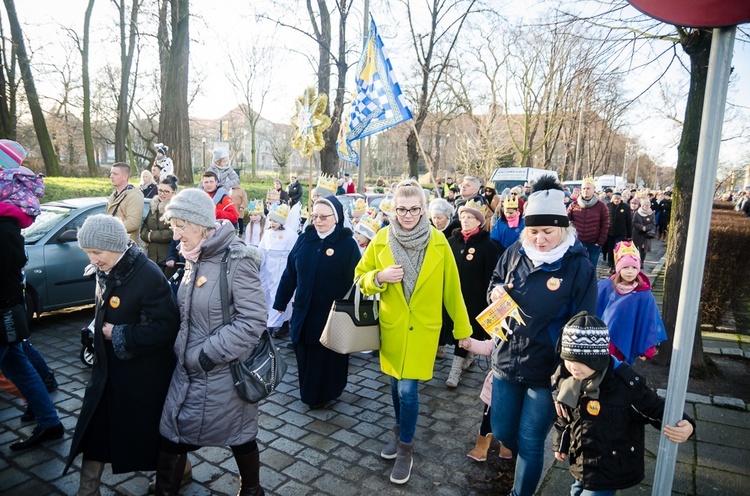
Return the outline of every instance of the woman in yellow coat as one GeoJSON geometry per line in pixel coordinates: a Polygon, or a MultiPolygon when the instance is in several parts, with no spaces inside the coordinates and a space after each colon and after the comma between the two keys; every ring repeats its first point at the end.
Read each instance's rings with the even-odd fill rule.
{"type": "Polygon", "coordinates": [[[380,314],[381,342],[380,359],[382,371],[391,377],[391,387],[396,424],[393,428],[395,438],[381,451],[381,457],[396,460],[389,479],[398,485],[408,482],[412,466],[413,439],[418,417],[418,380],[431,380],[442,322],[443,304],[454,322],[453,336],[457,339],[468,337],[473,333],[462,296],[457,266],[445,236],[431,226],[426,214],[426,203],[423,191],[416,181],[407,180],[398,185],[393,198],[394,206],[388,228],[380,230],[366,250],[355,271],[355,277],[359,277],[362,292],[369,295],[380,293],[380,314]]]}

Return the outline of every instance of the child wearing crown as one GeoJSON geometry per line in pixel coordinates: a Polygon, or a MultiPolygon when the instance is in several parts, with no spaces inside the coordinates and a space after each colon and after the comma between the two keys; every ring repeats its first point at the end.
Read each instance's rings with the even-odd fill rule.
{"type": "Polygon", "coordinates": [[[512,194],[502,202],[502,209],[499,219],[495,224],[491,232],[491,238],[501,245],[505,250],[518,240],[525,226],[524,220],[519,209],[519,198],[514,194],[512,194]]]}
{"type": "Polygon", "coordinates": [[[287,204],[278,203],[271,206],[267,214],[268,227],[260,242],[259,247],[263,254],[263,260],[260,270],[259,275],[263,285],[268,311],[267,327],[274,337],[282,337],[288,334],[288,325],[292,312],[292,301],[288,303],[285,311],[281,313],[273,308],[273,304],[280,281],[286,267],[288,256],[297,241],[297,230],[301,209],[301,202],[290,209],[287,204]]]}
{"type": "Polygon", "coordinates": [[[245,233],[244,240],[246,245],[258,247],[262,239],[265,230],[266,224],[264,205],[261,200],[255,200],[248,202],[247,208],[249,219],[248,225],[245,228],[245,233]]]}
{"type": "Polygon", "coordinates": [[[624,241],[617,244],[614,252],[616,271],[612,277],[598,282],[598,292],[597,315],[605,321],[609,328],[610,336],[610,353],[618,359],[632,365],[637,358],[651,359],[656,354],[656,346],[667,338],[664,325],[651,290],[651,285],[648,276],[640,271],[641,261],[638,249],[632,242],[624,241]]]}

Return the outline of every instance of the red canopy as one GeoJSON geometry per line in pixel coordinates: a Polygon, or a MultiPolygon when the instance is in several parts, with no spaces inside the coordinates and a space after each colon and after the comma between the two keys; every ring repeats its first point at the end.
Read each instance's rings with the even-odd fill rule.
{"type": "Polygon", "coordinates": [[[750,21],[750,0],[628,0],[635,8],[648,15],[664,22],[680,26],[710,28],[736,25],[750,21]]]}

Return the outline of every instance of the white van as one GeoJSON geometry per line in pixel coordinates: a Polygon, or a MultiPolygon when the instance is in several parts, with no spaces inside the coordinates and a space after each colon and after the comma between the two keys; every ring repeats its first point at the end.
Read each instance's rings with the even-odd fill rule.
{"type": "Polygon", "coordinates": [[[607,188],[611,188],[614,191],[623,191],[627,186],[627,182],[623,177],[611,174],[607,175],[602,175],[595,178],[595,187],[596,191],[602,191],[607,188]]]}
{"type": "Polygon", "coordinates": [[[556,171],[526,167],[517,167],[513,168],[497,168],[493,173],[488,183],[492,185],[499,194],[503,192],[506,188],[512,188],[519,185],[522,186],[527,182],[535,181],[545,175],[552,175],[557,181],[558,175],[556,171]]]}

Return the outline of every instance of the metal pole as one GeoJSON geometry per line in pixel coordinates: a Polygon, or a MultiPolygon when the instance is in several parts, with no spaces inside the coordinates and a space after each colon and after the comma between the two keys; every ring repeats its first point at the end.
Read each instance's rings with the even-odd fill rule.
{"type": "MultiPolygon", "coordinates": [[[[663,421],[663,425],[675,425],[682,419],[692,354],[692,345],[696,328],[708,237],[713,195],[727,92],[736,27],[714,29],[713,33],[701,127],[692,202],[684,263],[685,269],[682,275],[674,342],[663,421]]],[[[661,434],[659,444],[652,496],[671,495],[678,446],[661,434]]]]}
{"type": "Polygon", "coordinates": [[[576,150],[575,157],[573,175],[572,180],[577,180],[577,174],[579,169],[581,156],[580,148],[581,148],[582,129],[583,113],[585,101],[581,106],[579,114],[579,120],[577,134],[576,150]]]}
{"type": "MultiPolygon", "coordinates": [[[[359,139],[359,156],[357,186],[357,192],[364,194],[365,190],[365,176],[366,156],[364,139],[359,139]]],[[[369,28],[369,0],[364,0],[363,32],[363,46],[367,39],[369,28]]]]}

